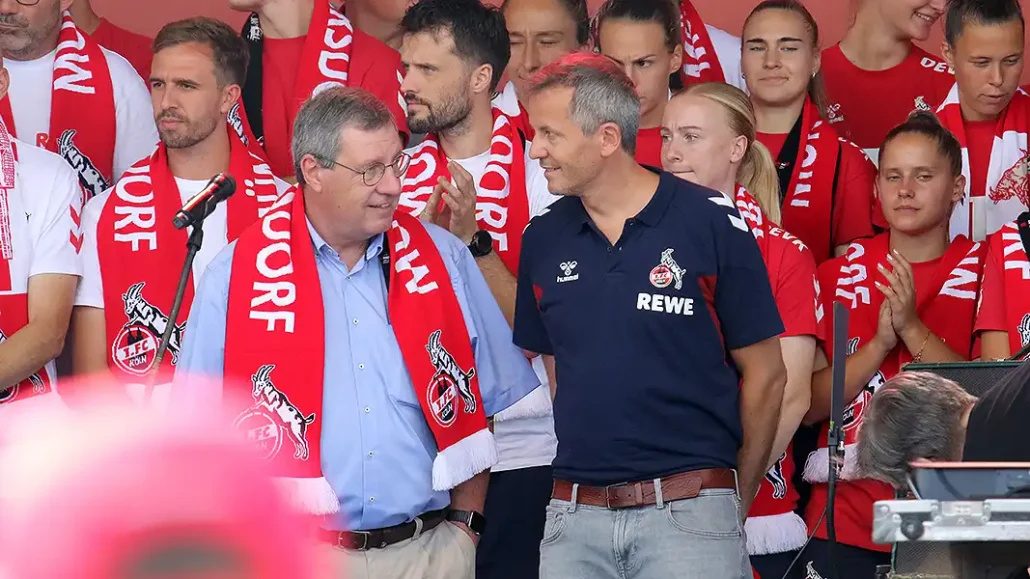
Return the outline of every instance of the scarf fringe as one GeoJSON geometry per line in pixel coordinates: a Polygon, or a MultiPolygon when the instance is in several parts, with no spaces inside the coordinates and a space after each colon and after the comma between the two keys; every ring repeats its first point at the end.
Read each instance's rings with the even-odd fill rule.
{"type": "MultiPolygon", "coordinates": [[[[805,465],[803,479],[811,483],[828,483],[829,453],[828,448],[820,448],[809,454],[805,465]]],[[[857,463],[857,443],[845,445],[845,456],[844,467],[840,475],[840,480],[858,480],[863,478],[860,474],[857,463]]]]}
{"type": "Polygon", "coordinates": [[[553,415],[552,401],[549,386],[541,385],[510,407],[499,413],[494,418],[495,422],[504,422],[522,419],[544,418],[553,415]]]}
{"type": "Polygon", "coordinates": [[[803,519],[794,512],[787,512],[781,514],[747,518],[745,525],[745,531],[749,556],[755,556],[782,553],[801,549],[806,544],[808,529],[803,519]]]}
{"type": "Polygon", "coordinates": [[[312,478],[293,478],[281,477],[274,480],[284,492],[289,503],[296,509],[306,514],[317,515],[330,515],[339,511],[339,499],[329,483],[324,477],[312,478]]]}
{"type": "Polygon", "coordinates": [[[493,434],[485,428],[440,451],[433,463],[433,489],[437,491],[449,490],[481,473],[495,465],[498,461],[496,447],[493,434]]]}

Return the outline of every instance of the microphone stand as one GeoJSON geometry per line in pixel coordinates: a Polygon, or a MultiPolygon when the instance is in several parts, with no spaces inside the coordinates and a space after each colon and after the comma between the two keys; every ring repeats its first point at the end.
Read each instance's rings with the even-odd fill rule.
{"type": "Polygon", "coordinates": [[[839,575],[836,563],[835,548],[837,544],[835,524],[835,504],[837,483],[845,462],[845,435],[843,430],[844,390],[846,375],[846,346],[848,339],[849,309],[843,304],[835,301],[834,307],[833,340],[833,362],[831,372],[831,412],[829,424],[828,444],[829,464],[827,492],[826,522],[827,526],[827,547],[832,577],[836,579],[839,575]]]}
{"type": "Polygon", "coordinates": [[[150,370],[143,400],[148,402],[152,395],[171,336],[174,331],[186,290],[190,280],[193,262],[203,243],[203,220],[198,220],[192,225],[193,229],[187,240],[187,254],[183,266],[166,327],[161,338],[155,358],[150,370]]]}

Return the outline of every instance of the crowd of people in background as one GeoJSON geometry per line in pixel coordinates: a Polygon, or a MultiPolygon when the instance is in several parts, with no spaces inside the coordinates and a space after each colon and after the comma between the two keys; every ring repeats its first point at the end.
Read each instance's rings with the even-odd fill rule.
{"type": "Polygon", "coordinates": [[[856,0],[852,24],[838,45],[823,46],[817,21],[800,0],[762,0],[733,31],[711,27],[689,0],[608,0],[592,15],[585,0],[505,0],[496,8],[471,0],[227,0],[248,17],[242,31],[202,16],[166,24],[153,40],[116,27],[81,0],[6,0],[0,10],[0,419],[19,409],[78,406],[93,376],[130,403],[173,414],[216,413],[254,445],[296,510],[318,518],[319,566],[333,577],[541,579],[696,576],[819,579],[871,579],[890,558],[890,546],[872,542],[873,502],[893,497],[895,481],[863,471],[854,449],[873,394],[908,364],[1007,359],[1030,345],[1030,95],[1021,88],[1026,27],[1019,0],[856,0]],[[836,493],[836,549],[829,550],[827,527],[833,304],[850,308],[845,367],[845,459],[836,493]],[[179,286],[193,228],[172,225],[177,212],[221,173],[233,175],[237,191],[203,220],[203,244],[179,286]],[[939,55],[917,47],[940,21],[945,39],[939,55]]]}

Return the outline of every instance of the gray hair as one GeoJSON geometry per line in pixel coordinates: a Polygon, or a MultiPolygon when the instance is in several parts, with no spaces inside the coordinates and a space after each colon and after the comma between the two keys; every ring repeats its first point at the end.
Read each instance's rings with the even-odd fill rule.
{"type": "Polygon", "coordinates": [[[569,112],[570,116],[584,134],[593,135],[603,124],[614,123],[621,131],[621,148],[630,155],[635,155],[636,141],[640,118],[640,104],[632,82],[615,62],[608,57],[592,52],[580,51],[568,54],[542,69],[532,80],[529,92],[531,96],[548,89],[559,88],[571,88],[573,92],[569,112]]]}
{"type": "Polygon", "coordinates": [[[968,393],[957,383],[929,372],[902,372],[889,380],[873,395],[860,426],[858,446],[858,467],[863,477],[872,478],[901,487],[905,485],[911,462],[917,459],[940,460],[959,460],[964,439],[963,413],[978,400],[968,393]]]}
{"type": "Polygon", "coordinates": [[[298,113],[294,122],[291,149],[295,174],[300,186],[305,183],[301,165],[302,159],[307,155],[314,157],[323,168],[331,168],[341,151],[341,136],[344,128],[351,127],[363,131],[373,131],[388,126],[396,126],[388,107],[368,91],[358,88],[332,87],[319,92],[306,101],[298,113]]]}

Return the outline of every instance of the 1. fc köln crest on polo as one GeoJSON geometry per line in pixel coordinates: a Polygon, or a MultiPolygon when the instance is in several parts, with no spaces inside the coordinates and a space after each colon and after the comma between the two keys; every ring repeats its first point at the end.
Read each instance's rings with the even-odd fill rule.
{"type": "Polygon", "coordinates": [[[673,258],[674,249],[670,248],[662,251],[659,265],[653,268],[650,273],[650,281],[653,286],[659,289],[663,289],[674,284],[676,290],[682,289],[683,280],[685,271],[673,258]]]}
{"type": "Polygon", "coordinates": [[[465,413],[472,414],[476,412],[477,402],[472,392],[471,381],[475,374],[475,368],[470,368],[467,372],[461,368],[454,358],[441,344],[441,330],[436,330],[430,335],[426,348],[436,372],[430,381],[427,392],[427,401],[433,417],[441,426],[447,427],[455,422],[457,414],[456,402],[461,399],[465,413]]]}
{"type": "MultiPolygon", "coordinates": [[[[112,358],[118,368],[128,373],[142,376],[148,373],[156,357],[159,342],[169,322],[167,315],[144,298],[142,293],[146,282],[139,282],[130,286],[122,296],[127,321],[116,336],[112,345],[112,358]]],[[[168,353],[174,366],[177,362],[185,328],[185,322],[175,326],[169,338],[168,353]]]]}

